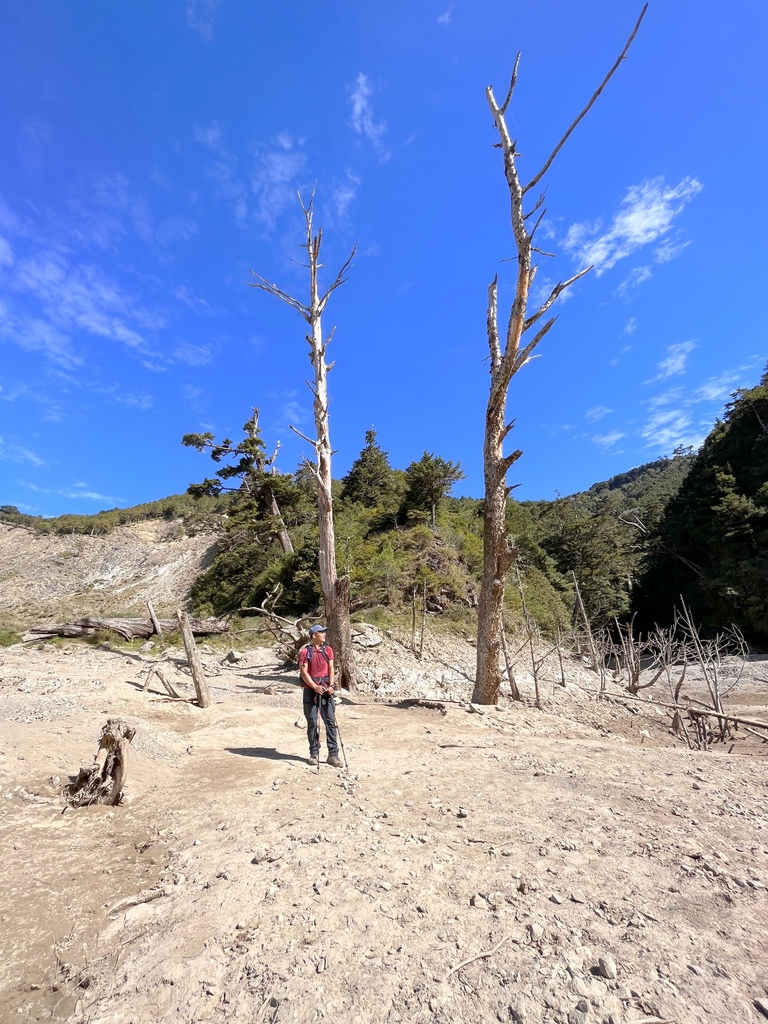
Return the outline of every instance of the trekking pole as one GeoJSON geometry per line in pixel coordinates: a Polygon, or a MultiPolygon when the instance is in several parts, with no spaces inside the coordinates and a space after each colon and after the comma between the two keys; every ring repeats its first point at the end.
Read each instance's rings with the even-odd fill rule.
{"type": "Polygon", "coordinates": [[[319,729],[321,714],[321,694],[317,693],[315,695],[315,701],[317,708],[316,724],[317,740],[317,775],[320,776],[320,740],[319,729]]]}
{"type": "Polygon", "coordinates": [[[344,759],[345,769],[347,771],[349,771],[349,767],[343,742],[340,729],[336,719],[336,729],[339,742],[344,759]]]}

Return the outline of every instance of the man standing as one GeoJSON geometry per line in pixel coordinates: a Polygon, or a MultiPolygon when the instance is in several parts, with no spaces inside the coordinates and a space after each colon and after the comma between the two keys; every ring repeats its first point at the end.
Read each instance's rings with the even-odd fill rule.
{"type": "Polygon", "coordinates": [[[329,755],[326,762],[337,769],[343,766],[338,754],[338,743],[333,696],[334,692],[334,657],[332,648],[325,643],[326,627],[314,624],[309,630],[310,644],[302,648],[299,657],[300,676],[304,684],[303,693],[303,709],[306,720],[310,755],[309,760],[310,765],[317,765],[319,760],[320,744],[318,721],[318,710],[325,726],[329,755]]]}

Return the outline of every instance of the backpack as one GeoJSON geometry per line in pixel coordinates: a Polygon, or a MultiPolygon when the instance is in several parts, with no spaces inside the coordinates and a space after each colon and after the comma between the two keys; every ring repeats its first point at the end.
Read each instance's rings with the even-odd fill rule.
{"type": "MultiPolygon", "coordinates": [[[[307,659],[306,666],[311,677],[312,674],[312,658],[315,648],[311,642],[306,645],[307,659]]],[[[327,650],[327,645],[323,644],[320,648],[316,648],[324,657],[328,663],[327,650]]]]}

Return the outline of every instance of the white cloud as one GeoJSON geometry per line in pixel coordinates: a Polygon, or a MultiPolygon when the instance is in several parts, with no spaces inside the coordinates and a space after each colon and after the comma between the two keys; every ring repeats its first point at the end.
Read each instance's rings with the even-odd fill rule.
{"type": "Polygon", "coordinates": [[[690,413],[682,408],[665,411],[655,411],[640,431],[641,436],[645,439],[649,447],[671,450],[680,445],[690,445],[696,448],[700,445],[705,433],[693,426],[690,413]]]}
{"type": "Polygon", "coordinates": [[[361,179],[351,171],[347,169],[345,179],[335,184],[332,190],[332,202],[334,214],[338,221],[344,221],[357,194],[357,189],[361,183],[361,179]]]}
{"type": "Polygon", "coordinates": [[[186,16],[189,26],[200,35],[205,42],[210,42],[214,34],[213,27],[216,13],[221,4],[221,0],[187,0],[186,7],[186,16]]]}
{"type": "Polygon", "coordinates": [[[686,364],[689,355],[696,347],[696,343],[692,340],[668,346],[666,356],[657,365],[657,374],[649,383],[665,380],[671,377],[680,375],[685,372],[686,364]]]}
{"type": "Polygon", "coordinates": [[[628,298],[631,293],[654,276],[649,266],[642,266],[633,269],[625,279],[618,287],[615,294],[622,298],[628,298]]]}
{"type": "Polygon", "coordinates": [[[661,176],[630,187],[609,228],[603,231],[600,224],[578,223],[571,226],[563,245],[580,264],[595,265],[598,276],[613,267],[618,261],[630,255],[643,246],[655,242],[671,229],[674,219],[703,187],[695,178],[687,177],[674,186],[668,185],[661,176]]]}
{"type": "Polygon", "coordinates": [[[605,451],[609,449],[614,448],[617,443],[626,436],[623,432],[617,430],[605,435],[596,435],[592,437],[593,443],[605,451]]]}
{"type": "Polygon", "coordinates": [[[0,303],[0,339],[17,344],[25,351],[42,353],[54,364],[67,368],[73,368],[82,364],[83,358],[75,352],[70,337],[46,321],[34,316],[15,316],[4,303],[0,303]]]}
{"type": "Polygon", "coordinates": [[[686,241],[671,239],[666,239],[654,252],[654,259],[656,263],[666,263],[671,261],[676,258],[690,245],[690,241],[686,241]]]}
{"type": "Polygon", "coordinates": [[[38,467],[45,466],[45,461],[32,451],[20,445],[5,440],[4,438],[0,437],[0,460],[18,463],[28,463],[38,467]]]}
{"type": "Polygon", "coordinates": [[[14,261],[13,251],[8,241],[0,236],[0,266],[11,266],[14,261]]]}
{"type": "Polygon", "coordinates": [[[176,345],[173,351],[173,356],[176,361],[185,363],[192,366],[203,366],[208,364],[211,360],[212,353],[210,345],[196,345],[183,341],[176,345]]]}
{"type": "Polygon", "coordinates": [[[374,91],[367,76],[361,72],[358,76],[350,97],[352,109],[352,117],[351,124],[355,132],[371,141],[377,155],[382,162],[390,159],[391,154],[385,145],[383,139],[386,132],[386,123],[375,121],[371,99],[374,91]]]}
{"type": "Polygon", "coordinates": [[[720,413],[723,404],[738,387],[745,385],[754,371],[754,364],[746,364],[709,378],[691,390],[686,391],[680,386],[666,389],[649,399],[650,416],[639,432],[650,448],[669,451],[680,445],[699,447],[711,429],[713,418],[720,413]],[[703,407],[696,411],[695,406],[703,407]]]}
{"type": "Polygon", "coordinates": [[[257,144],[253,150],[253,169],[250,179],[251,190],[256,202],[254,214],[255,220],[267,233],[273,231],[281,214],[286,210],[296,206],[296,195],[306,184],[307,174],[307,156],[304,148],[305,140],[284,131],[268,142],[257,144]]]}
{"type": "Polygon", "coordinates": [[[590,423],[596,422],[613,412],[613,410],[604,406],[598,406],[588,410],[585,414],[585,419],[590,423]]]}
{"type": "Polygon", "coordinates": [[[438,16],[437,20],[437,24],[446,26],[451,23],[452,17],[452,9],[453,8],[449,7],[438,16]]]}
{"type": "Polygon", "coordinates": [[[624,328],[622,332],[622,336],[626,335],[630,336],[634,333],[637,328],[637,320],[632,316],[628,321],[624,328]]]}
{"type": "Polygon", "coordinates": [[[16,481],[22,486],[36,493],[51,494],[62,496],[70,499],[81,500],[89,500],[115,503],[119,503],[122,499],[107,495],[88,489],[88,485],[83,482],[76,482],[67,490],[63,489],[45,488],[23,480],[16,481]]]}

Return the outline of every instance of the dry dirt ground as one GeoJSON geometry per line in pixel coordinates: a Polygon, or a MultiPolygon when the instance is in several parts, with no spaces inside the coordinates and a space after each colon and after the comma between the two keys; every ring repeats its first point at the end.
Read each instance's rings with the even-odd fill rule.
{"type": "MultiPolygon", "coordinates": [[[[266,648],[250,648],[236,665],[224,661],[225,648],[203,647],[214,703],[206,711],[141,690],[151,660],[162,658],[174,679],[190,686],[174,650],[50,643],[0,650],[0,823],[4,867],[0,876],[0,1020],[127,1024],[151,1021],[312,1022],[508,1022],[574,1024],[653,1021],[743,1023],[762,1019],[756,1000],[768,999],[768,764],[765,744],[741,731],[732,749],[692,752],[671,735],[665,713],[626,697],[598,702],[584,666],[570,664],[566,689],[547,683],[541,712],[530,701],[530,682],[520,673],[526,701],[476,713],[468,705],[473,650],[458,638],[432,638],[420,663],[392,637],[360,656],[368,684],[337,709],[348,769],[309,768],[296,676],[266,648]],[[58,787],[93,757],[106,717],[124,717],[136,727],[124,805],[64,811],[58,787]],[[442,713],[402,699],[417,695],[453,698],[442,713]]],[[[729,705],[765,720],[768,702],[764,684],[740,684],[729,705]]]]}

